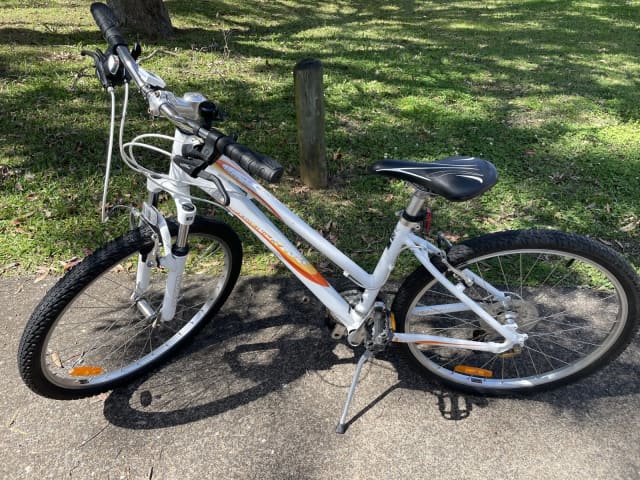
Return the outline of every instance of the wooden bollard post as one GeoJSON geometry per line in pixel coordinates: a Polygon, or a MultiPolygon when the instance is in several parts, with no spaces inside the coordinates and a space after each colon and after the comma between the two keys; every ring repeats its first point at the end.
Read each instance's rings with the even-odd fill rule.
{"type": "Polygon", "coordinates": [[[322,64],[319,60],[308,58],[300,61],[295,65],[294,75],[295,102],[297,122],[297,132],[300,155],[300,172],[303,182],[312,188],[326,188],[328,181],[325,135],[325,119],[323,81],[323,69],[322,64]]]}

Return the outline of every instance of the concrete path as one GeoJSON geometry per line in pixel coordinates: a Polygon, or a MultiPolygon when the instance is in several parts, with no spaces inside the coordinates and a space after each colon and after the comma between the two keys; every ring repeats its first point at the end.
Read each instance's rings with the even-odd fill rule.
{"type": "Polygon", "coordinates": [[[214,325],[207,328],[181,357],[127,388],[89,399],[66,403],[36,397],[21,384],[16,367],[17,344],[28,315],[52,282],[21,278],[0,280],[0,303],[3,313],[0,335],[0,371],[2,390],[0,397],[0,478],[107,479],[394,479],[417,478],[450,479],[639,479],[640,471],[640,347],[637,339],[619,360],[605,370],[577,384],[553,392],[523,399],[485,398],[456,394],[410,372],[393,353],[366,366],[350,413],[355,417],[345,436],[334,432],[357,359],[350,347],[331,341],[323,324],[324,311],[295,281],[287,279],[243,278],[214,325]]]}

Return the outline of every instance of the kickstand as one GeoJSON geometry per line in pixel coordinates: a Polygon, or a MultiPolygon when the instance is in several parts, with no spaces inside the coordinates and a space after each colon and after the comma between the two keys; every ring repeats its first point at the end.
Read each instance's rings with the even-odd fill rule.
{"type": "Polygon", "coordinates": [[[341,434],[345,434],[347,427],[346,420],[350,404],[353,398],[360,374],[362,367],[373,354],[372,350],[366,350],[359,360],[357,364],[356,368],[348,394],[347,400],[343,409],[342,415],[336,428],[336,433],[341,434]]]}

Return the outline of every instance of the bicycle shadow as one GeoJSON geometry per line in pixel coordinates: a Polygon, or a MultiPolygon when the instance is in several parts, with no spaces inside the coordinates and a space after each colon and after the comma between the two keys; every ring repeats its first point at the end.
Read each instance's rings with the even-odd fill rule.
{"type": "MultiPolygon", "coordinates": [[[[316,385],[318,376],[324,394],[341,406],[361,351],[331,340],[324,325],[324,309],[292,278],[251,278],[241,280],[216,321],[201,333],[190,347],[168,364],[124,387],[111,392],[104,402],[104,415],[111,424],[130,429],[154,429],[183,425],[226,413],[271,395],[279,403],[273,407],[287,409],[279,406],[290,389],[305,381],[305,376],[313,374],[316,385]]],[[[391,348],[363,372],[357,395],[365,387],[371,400],[363,407],[352,408],[348,425],[355,423],[385,401],[388,396],[397,390],[415,390],[432,395],[442,418],[454,421],[466,421],[475,411],[488,407],[494,399],[488,397],[465,394],[442,387],[432,379],[413,371],[391,348]],[[376,366],[380,372],[364,382],[376,366]]],[[[619,361],[603,371],[576,384],[552,392],[525,397],[529,400],[548,403],[560,410],[588,411],[590,402],[600,398],[640,393],[640,385],[631,379],[640,377],[640,362],[635,348],[627,360],[619,361]]],[[[301,401],[319,394],[306,392],[301,401]]]]}

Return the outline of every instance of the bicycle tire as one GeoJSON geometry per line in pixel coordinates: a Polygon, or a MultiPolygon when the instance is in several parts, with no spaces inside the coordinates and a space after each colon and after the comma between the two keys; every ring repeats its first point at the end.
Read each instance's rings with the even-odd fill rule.
{"type": "MultiPolygon", "coordinates": [[[[37,394],[50,398],[67,400],[86,397],[110,390],[133,380],[169,358],[210,321],[226,300],[237,281],[242,261],[242,246],[237,234],[226,224],[209,218],[197,217],[189,232],[189,255],[183,278],[181,293],[174,319],[163,323],[158,314],[164,292],[164,270],[154,265],[149,288],[143,295],[148,307],[146,314],[132,298],[136,279],[136,266],[139,253],[148,254],[153,247],[152,229],[146,226],[130,231],[87,257],[64,276],[46,295],[33,312],[23,332],[18,351],[19,372],[25,384],[37,394]]],[[[177,223],[168,222],[172,236],[177,235],[177,223]]]]}
{"type": "MultiPolygon", "coordinates": [[[[531,393],[555,388],[575,381],[603,367],[615,359],[632,340],[638,328],[640,282],[635,271],[621,255],[600,243],[585,237],[551,230],[523,230],[501,232],[470,239],[452,247],[448,252],[448,260],[456,269],[468,268],[512,296],[519,331],[530,336],[523,347],[500,354],[412,344],[400,344],[401,350],[413,365],[439,379],[442,383],[463,391],[486,394],[531,393]]],[[[398,332],[420,333],[488,341],[503,341],[502,337],[480,323],[472,312],[429,314],[423,306],[460,302],[434,280],[424,267],[418,267],[402,284],[392,306],[398,332]]],[[[474,285],[465,292],[497,318],[504,321],[505,313],[497,302],[493,302],[474,285]]]]}

